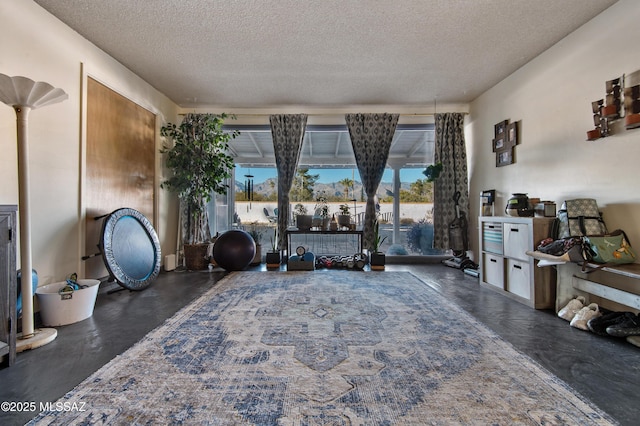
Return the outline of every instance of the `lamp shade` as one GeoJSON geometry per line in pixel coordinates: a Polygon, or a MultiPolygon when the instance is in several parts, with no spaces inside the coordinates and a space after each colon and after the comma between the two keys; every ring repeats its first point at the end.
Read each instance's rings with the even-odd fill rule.
{"type": "Polygon", "coordinates": [[[56,103],[68,99],[68,95],[61,88],[56,88],[45,82],[36,82],[28,78],[20,76],[15,76],[11,77],[4,74],[0,74],[0,101],[10,106],[30,107],[32,109],[56,103]]]}

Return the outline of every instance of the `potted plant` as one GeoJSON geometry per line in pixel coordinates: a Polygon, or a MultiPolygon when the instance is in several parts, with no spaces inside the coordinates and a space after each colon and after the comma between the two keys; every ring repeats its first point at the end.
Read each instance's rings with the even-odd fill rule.
{"type": "Polygon", "coordinates": [[[279,268],[281,260],[280,256],[280,252],[277,247],[278,239],[278,228],[274,226],[274,232],[272,237],[270,237],[271,247],[270,251],[266,253],[266,261],[267,269],[275,269],[279,268]]]}
{"type": "Polygon", "coordinates": [[[428,182],[434,182],[438,178],[441,173],[443,169],[443,165],[440,161],[436,163],[428,166],[423,172],[427,179],[425,180],[428,182]]]}
{"type": "Polygon", "coordinates": [[[382,238],[379,233],[379,223],[376,219],[374,226],[374,233],[373,246],[372,246],[370,262],[371,270],[385,270],[386,257],[384,253],[379,250],[381,245],[383,244],[387,237],[386,236],[382,238]]]}
{"type": "Polygon", "coordinates": [[[303,204],[299,203],[294,206],[294,215],[296,219],[296,227],[300,230],[309,230],[312,225],[312,216],[308,214],[307,208],[303,204]]]}
{"type": "Polygon", "coordinates": [[[348,204],[344,203],[339,206],[340,212],[337,217],[338,226],[341,228],[350,226],[351,219],[350,214],[350,209],[348,204]]]}
{"type": "Polygon", "coordinates": [[[234,165],[233,158],[228,154],[229,142],[239,135],[239,131],[227,132],[223,130],[223,124],[228,115],[223,113],[219,115],[209,114],[187,114],[179,125],[168,123],[161,128],[161,135],[170,139],[173,145],[164,145],[160,152],[166,155],[166,165],[172,172],[172,176],[162,182],[161,186],[177,193],[180,203],[180,218],[182,225],[182,238],[181,242],[184,247],[185,262],[187,269],[206,269],[209,263],[207,253],[210,253],[211,238],[206,205],[214,193],[225,194],[227,190],[225,180],[231,177],[231,170],[234,165]]]}
{"type": "Polygon", "coordinates": [[[314,208],[313,222],[311,226],[317,227],[323,230],[327,229],[330,221],[329,214],[329,210],[326,197],[323,195],[319,195],[316,199],[316,204],[314,208]]]}
{"type": "Polygon", "coordinates": [[[250,264],[255,265],[260,264],[262,260],[261,245],[262,232],[257,227],[257,223],[253,222],[249,231],[247,231],[254,241],[256,248],[254,257],[250,264]]]}

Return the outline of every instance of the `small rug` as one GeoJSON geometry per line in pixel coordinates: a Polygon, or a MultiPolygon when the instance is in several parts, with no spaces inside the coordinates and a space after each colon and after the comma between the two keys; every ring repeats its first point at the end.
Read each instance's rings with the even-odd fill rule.
{"type": "Polygon", "coordinates": [[[409,272],[316,271],[312,272],[239,272],[233,273],[56,402],[50,411],[40,413],[30,424],[140,424],[285,425],[438,425],[453,424],[598,425],[615,424],[610,418],[557,379],[409,272]]]}

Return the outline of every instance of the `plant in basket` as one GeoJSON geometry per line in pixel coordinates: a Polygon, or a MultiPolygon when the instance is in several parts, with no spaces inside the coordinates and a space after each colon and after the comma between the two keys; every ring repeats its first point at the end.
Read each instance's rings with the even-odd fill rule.
{"type": "Polygon", "coordinates": [[[327,198],[322,194],[316,198],[316,204],[314,210],[313,222],[312,226],[322,229],[327,229],[329,224],[329,210],[327,200],[327,198]]]}
{"type": "Polygon", "coordinates": [[[296,227],[301,230],[309,230],[312,225],[312,215],[309,215],[306,207],[301,203],[299,203],[294,206],[294,214],[296,222],[296,227]]]}
{"type": "Polygon", "coordinates": [[[340,212],[337,217],[337,220],[338,224],[341,228],[344,227],[349,227],[351,220],[350,212],[350,208],[348,204],[344,203],[339,206],[340,212]]]}
{"type": "Polygon", "coordinates": [[[227,114],[187,114],[179,125],[168,123],[161,128],[161,135],[170,139],[173,145],[165,144],[160,152],[165,155],[166,166],[171,170],[172,175],[161,183],[161,187],[177,193],[180,202],[181,242],[184,248],[186,269],[206,269],[209,264],[209,258],[212,251],[210,230],[206,206],[214,193],[225,194],[227,190],[225,180],[231,177],[231,170],[234,165],[233,159],[228,153],[230,141],[239,135],[238,131],[227,132],[222,129],[227,114]]]}

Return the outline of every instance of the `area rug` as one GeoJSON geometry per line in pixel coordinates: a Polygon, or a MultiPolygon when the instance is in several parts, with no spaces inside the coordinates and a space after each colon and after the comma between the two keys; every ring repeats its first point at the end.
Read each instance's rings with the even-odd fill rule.
{"type": "Polygon", "coordinates": [[[238,272],[230,274],[198,299],[84,381],[50,408],[33,419],[31,424],[139,424],[286,425],[422,425],[475,424],[602,425],[614,423],[609,417],[455,305],[408,272],[315,271],[311,272],[238,272]]]}

